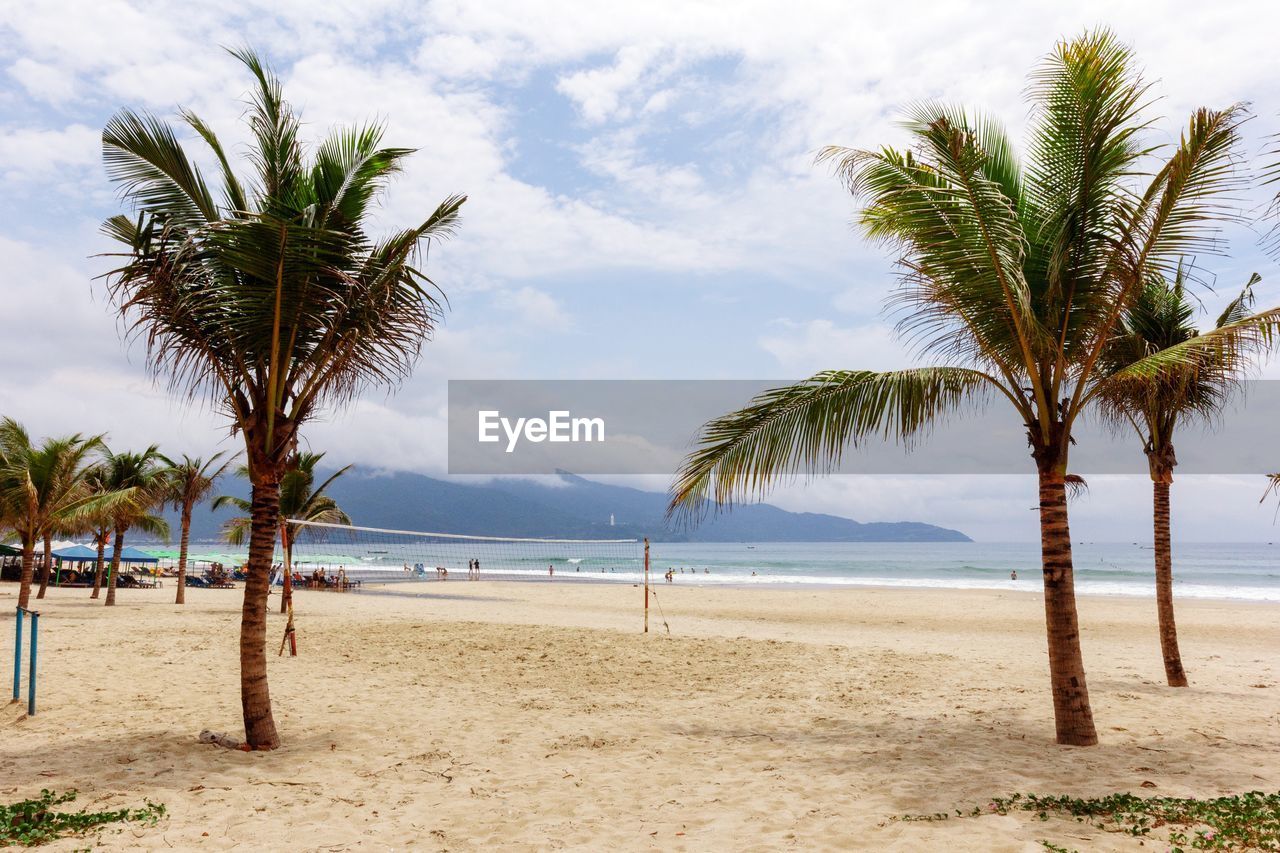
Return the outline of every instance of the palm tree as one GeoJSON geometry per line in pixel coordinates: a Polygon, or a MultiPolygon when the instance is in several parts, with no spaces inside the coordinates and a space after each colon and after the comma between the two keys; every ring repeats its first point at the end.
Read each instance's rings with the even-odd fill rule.
{"type": "MultiPolygon", "coordinates": [[[[348,525],[352,522],[349,517],[326,492],[330,485],[354,466],[346,465],[315,487],[315,469],[325,453],[299,452],[291,456],[280,487],[279,537],[284,561],[284,573],[281,612],[286,613],[291,602],[292,586],[292,549],[303,526],[290,522],[300,521],[348,525]]],[[[246,515],[230,519],[224,526],[224,534],[229,544],[242,546],[250,531],[251,518],[247,515],[251,509],[250,501],[234,496],[225,495],[215,499],[214,510],[226,505],[233,506],[246,515]]],[[[247,478],[248,471],[242,466],[236,473],[247,478]]]]}
{"type": "Polygon", "coordinates": [[[847,446],[876,435],[912,445],[933,425],[966,404],[1005,399],[1024,426],[1038,478],[1043,578],[1051,686],[1058,743],[1089,746],[1097,742],[1080,644],[1067,505],[1068,453],[1075,421],[1109,381],[1151,374],[1205,349],[1236,347],[1255,332],[1231,327],[1213,331],[1108,376],[1099,363],[1122,315],[1150,275],[1169,270],[1190,250],[1212,250],[1215,221],[1229,217],[1224,196],[1242,183],[1233,168],[1243,108],[1199,109],[1164,160],[1143,141],[1148,93],[1130,50],[1104,30],[1059,43],[1031,77],[1032,126],[1029,153],[1024,165],[998,121],[932,102],[913,107],[904,124],[913,141],[909,150],[827,148],[818,159],[835,163],[849,191],[865,203],[858,220],[869,236],[893,245],[902,271],[899,330],[940,362],[935,366],[885,372],[837,370],[761,394],[747,407],[709,422],[673,482],[670,512],[694,519],[708,507],[761,496],[778,477],[836,469],[847,446]],[[1148,162],[1158,167],[1141,186],[1135,177],[1148,162]]]}
{"type": "MultiPolygon", "coordinates": [[[[93,584],[90,599],[99,599],[102,584],[105,578],[105,549],[110,544],[112,527],[110,510],[103,510],[93,514],[88,520],[90,532],[96,548],[96,558],[93,584]]],[[[101,494],[109,491],[106,481],[107,471],[103,465],[97,465],[88,473],[87,480],[93,492],[101,494]]]]}
{"type": "Polygon", "coordinates": [[[111,541],[111,530],[110,525],[99,522],[93,530],[93,540],[97,552],[95,564],[94,580],[90,598],[95,600],[99,597],[102,584],[105,579],[105,550],[111,541]]]}
{"type": "Polygon", "coordinates": [[[210,496],[217,481],[231,463],[230,459],[215,468],[223,453],[219,452],[207,460],[190,457],[184,454],[181,461],[164,460],[169,467],[164,473],[169,482],[169,500],[173,507],[180,512],[181,529],[176,604],[184,604],[184,596],[191,518],[194,507],[210,496]]]}
{"type": "Polygon", "coordinates": [[[136,528],[154,536],[169,537],[168,523],[152,511],[166,499],[168,484],[162,464],[163,459],[157,446],[153,445],[141,452],[105,452],[103,463],[103,481],[111,491],[130,493],[132,497],[129,501],[119,503],[110,511],[112,548],[112,557],[108,576],[105,606],[114,606],[119,571],[126,533],[131,529],[136,528]]]}
{"type": "Polygon", "coordinates": [[[19,606],[28,607],[34,571],[34,549],[37,542],[44,540],[44,561],[40,598],[47,587],[51,563],[50,540],[54,531],[70,519],[116,497],[112,495],[94,495],[87,482],[92,456],[101,449],[100,437],[71,436],[45,439],[40,445],[34,445],[25,429],[15,420],[6,417],[0,420],[0,502],[5,508],[2,512],[21,542],[22,549],[19,606]]]}
{"type": "Polygon", "coordinates": [[[166,122],[125,109],[109,121],[102,136],[106,169],[139,215],[109,219],[103,230],[126,246],[125,263],[108,276],[109,288],[132,334],[145,340],[151,368],[191,395],[204,395],[229,416],[232,430],[243,436],[252,491],[252,522],[241,625],[241,694],[247,744],[268,750],[279,745],[266,677],[266,602],[278,519],[280,482],[302,426],[323,408],[349,402],[373,385],[393,386],[408,376],[444,305],[416,264],[422,242],[448,235],[457,224],[464,197],[450,196],[420,224],[375,241],[364,230],[369,211],[411,150],[380,147],[382,128],[376,125],[332,131],[308,159],[298,138],[299,118],[284,100],[279,81],[253,52],[237,52],[258,83],[247,108],[253,180],[237,178],[215,133],[202,119],[184,110],[182,119],[207,145],[220,172],[221,198],[217,198],[166,122]]]}
{"type": "MultiPolygon", "coordinates": [[[[1247,365],[1242,361],[1243,352],[1236,349],[1202,350],[1200,358],[1178,370],[1169,370],[1156,377],[1103,386],[1099,401],[1107,418],[1136,431],[1143,443],[1153,487],[1154,548],[1156,595],[1160,642],[1168,686],[1188,686],[1179,650],[1173,604],[1170,523],[1170,489],[1177,460],[1173,440],[1178,425],[1191,420],[1211,420],[1219,413],[1247,365]]],[[[1183,345],[1201,335],[1194,322],[1196,310],[1186,290],[1187,271],[1180,265],[1172,284],[1156,277],[1148,280],[1122,318],[1117,336],[1104,359],[1116,371],[1165,350],[1183,345]]],[[[1249,315],[1254,299],[1252,288],[1261,279],[1256,273],[1219,316],[1214,328],[1247,329],[1252,323],[1258,326],[1260,346],[1270,342],[1269,330],[1275,319],[1267,314],[1249,315]]]]}

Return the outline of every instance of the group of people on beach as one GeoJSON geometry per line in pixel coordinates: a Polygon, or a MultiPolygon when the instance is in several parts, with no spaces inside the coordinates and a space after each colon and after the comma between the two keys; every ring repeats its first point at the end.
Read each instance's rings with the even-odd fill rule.
{"type": "MultiPolygon", "coordinates": [[[[478,580],[480,576],[480,560],[470,558],[467,562],[467,580],[478,580]]],[[[421,576],[425,576],[426,570],[424,563],[418,562],[411,569],[408,563],[403,564],[403,569],[406,574],[411,573],[421,576]]],[[[448,569],[444,566],[436,566],[435,570],[438,580],[447,581],[448,577],[448,569]]]]}
{"type": "MultiPolygon", "coordinates": [[[[664,576],[667,583],[672,583],[677,570],[671,567],[670,566],[664,576]]],[[[696,568],[689,568],[688,573],[697,575],[696,568]]],[[[686,573],[685,567],[682,567],[678,570],[681,575],[686,573]]],[[[703,574],[709,574],[709,568],[704,567],[703,574]]]]}

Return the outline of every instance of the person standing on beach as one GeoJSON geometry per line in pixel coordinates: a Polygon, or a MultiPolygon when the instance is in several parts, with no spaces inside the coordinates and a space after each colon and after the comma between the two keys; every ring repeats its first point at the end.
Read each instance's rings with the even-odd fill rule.
{"type": "Polygon", "coordinates": [[[1012,581],[1016,581],[1018,579],[1016,569],[1011,571],[1011,573],[1010,577],[1012,581]]]}
{"type": "Polygon", "coordinates": [[[554,576],[554,567],[553,565],[549,565],[548,569],[550,578],[554,576]]]}

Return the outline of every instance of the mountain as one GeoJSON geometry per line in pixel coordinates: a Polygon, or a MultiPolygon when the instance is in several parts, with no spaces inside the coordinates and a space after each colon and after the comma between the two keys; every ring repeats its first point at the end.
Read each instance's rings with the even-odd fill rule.
{"type": "MultiPolygon", "coordinates": [[[[663,494],[599,483],[563,472],[555,485],[525,480],[495,480],[483,485],[458,484],[411,473],[364,473],[356,469],[337,480],[329,491],[359,526],[483,535],[574,538],[649,538],[654,541],[812,541],[867,542],[970,541],[964,533],[916,521],[863,523],[829,514],[789,512],[767,504],[740,505],[731,512],[710,516],[693,530],[669,528],[665,520],[666,498],[663,494]]],[[[202,507],[193,518],[193,540],[217,539],[219,526],[231,513],[214,514],[202,507]]],[[[223,486],[230,492],[247,495],[247,483],[228,479],[223,486]]]]}

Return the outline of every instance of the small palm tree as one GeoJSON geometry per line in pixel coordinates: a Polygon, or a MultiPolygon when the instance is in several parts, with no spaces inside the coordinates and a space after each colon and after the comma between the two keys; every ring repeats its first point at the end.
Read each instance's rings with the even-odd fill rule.
{"type": "Polygon", "coordinates": [[[175,604],[185,604],[185,584],[191,520],[193,509],[211,495],[217,481],[231,463],[230,459],[218,465],[223,453],[217,453],[207,460],[190,457],[184,454],[181,461],[164,460],[168,467],[164,473],[169,483],[169,501],[180,514],[181,531],[176,599],[175,604]]]}
{"type": "Polygon", "coordinates": [[[382,147],[380,126],[335,130],[308,157],[299,138],[300,119],[283,98],[280,82],[255,53],[236,51],[257,82],[247,110],[252,180],[241,181],[210,125],[186,110],[181,118],[205,142],[220,173],[217,196],[182,147],[172,126],[152,116],[125,109],[110,120],[103,132],[103,156],[108,173],[138,216],[109,219],[103,229],[125,247],[123,265],[108,275],[109,289],[129,329],[146,343],[151,368],[191,395],[204,395],[229,416],[232,430],[243,437],[252,493],[252,520],[241,623],[241,701],[248,746],[264,750],[279,746],[266,674],[266,603],[278,520],[280,483],[303,426],[325,406],[350,402],[371,386],[393,386],[408,376],[442,311],[442,301],[416,263],[422,242],[450,234],[458,222],[462,196],[450,196],[419,224],[374,240],[365,230],[371,208],[412,150],[382,147]]]}
{"type": "Polygon", "coordinates": [[[169,530],[167,522],[153,512],[166,498],[168,485],[162,458],[157,446],[153,445],[141,452],[106,452],[103,462],[103,481],[111,491],[130,493],[131,499],[116,505],[110,510],[112,549],[112,556],[107,582],[106,607],[115,605],[117,583],[126,532],[134,528],[155,536],[168,538],[169,530]]]}
{"type": "Polygon", "coordinates": [[[7,417],[0,421],[0,505],[4,506],[3,514],[20,540],[22,548],[22,567],[20,579],[19,606],[28,607],[34,571],[34,549],[37,542],[44,541],[45,550],[40,597],[47,587],[51,564],[50,543],[53,532],[76,516],[115,499],[114,495],[94,495],[87,481],[93,457],[101,448],[101,438],[77,435],[46,439],[37,447],[19,422],[7,417]]]}
{"type": "MultiPolygon", "coordinates": [[[[1151,377],[1133,377],[1130,381],[1105,384],[1098,399],[1105,416],[1124,428],[1132,428],[1142,440],[1153,486],[1153,524],[1156,597],[1161,648],[1168,686],[1184,687],[1188,684],[1179,649],[1173,605],[1170,521],[1170,488],[1177,462],[1173,438],[1178,426],[1190,420],[1211,421],[1220,411],[1247,367],[1242,347],[1201,349],[1197,358],[1151,377]]],[[[1194,322],[1196,309],[1186,289],[1187,270],[1180,265],[1172,284],[1157,278],[1149,279],[1125,314],[1105,360],[1115,372],[1163,352],[1187,346],[1201,335],[1194,322]]],[[[1257,328],[1256,344],[1270,344],[1270,329],[1274,319],[1270,314],[1252,315],[1253,287],[1261,279],[1256,273],[1216,320],[1215,330],[1237,329],[1242,341],[1250,340],[1248,329],[1257,328]]]]}
{"type": "MultiPolygon", "coordinates": [[[[325,453],[300,452],[293,455],[281,483],[280,495],[279,536],[284,562],[284,573],[281,612],[286,612],[291,602],[292,584],[292,549],[303,526],[291,522],[301,521],[349,525],[351,520],[326,491],[333,482],[354,466],[348,465],[338,470],[316,487],[315,482],[315,469],[325,453]]],[[[228,520],[224,526],[224,534],[229,544],[242,546],[250,532],[251,518],[247,515],[251,509],[250,501],[234,496],[221,496],[214,502],[214,510],[228,504],[247,514],[228,520]]],[[[247,478],[248,471],[242,466],[237,473],[247,478]]]]}
{"type": "MultiPolygon", "coordinates": [[[[86,520],[88,527],[87,532],[92,535],[92,540],[96,548],[96,557],[93,583],[90,599],[99,599],[102,585],[106,577],[105,549],[111,542],[112,523],[110,509],[106,508],[90,514],[86,520]]],[[[88,484],[95,494],[104,494],[110,491],[106,481],[107,469],[99,463],[90,471],[87,477],[88,484]]],[[[110,450],[104,447],[104,454],[110,450]]]]}
{"type": "Polygon", "coordinates": [[[1212,249],[1216,223],[1230,215],[1224,204],[1243,179],[1235,170],[1243,108],[1198,109],[1165,160],[1143,140],[1149,94],[1131,51],[1105,30],[1059,43],[1031,78],[1033,116],[1029,154],[1024,164],[999,122],[945,105],[922,103],[908,113],[909,150],[827,148],[818,159],[834,163],[852,195],[865,202],[858,221],[870,237],[893,245],[902,271],[900,331],[939,361],[933,366],[886,372],[843,370],[824,372],[798,384],[765,392],[743,409],[709,422],[672,485],[671,512],[695,518],[708,507],[761,496],[781,476],[825,473],[839,466],[845,447],[876,435],[910,444],[965,403],[1004,399],[1024,426],[1038,479],[1043,578],[1051,689],[1058,743],[1088,746],[1097,743],[1080,642],[1067,504],[1068,455],[1076,420],[1110,381],[1151,374],[1212,348],[1236,349],[1253,331],[1219,329],[1111,376],[1099,364],[1123,314],[1152,274],[1171,273],[1183,255],[1212,249]],[[1149,162],[1157,168],[1140,183],[1135,178],[1149,162]]]}

